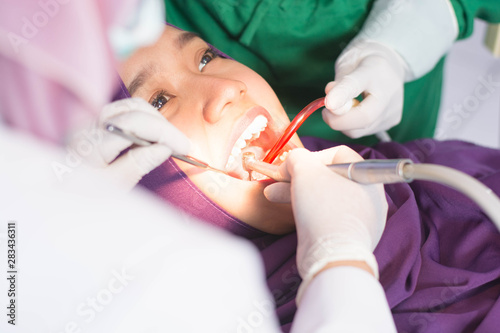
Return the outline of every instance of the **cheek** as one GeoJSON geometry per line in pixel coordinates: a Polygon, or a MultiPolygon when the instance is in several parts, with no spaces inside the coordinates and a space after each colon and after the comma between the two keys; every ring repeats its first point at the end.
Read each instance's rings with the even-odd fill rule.
{"type": "Polygon", "coordinates": [[[168,117],[167,120],[187,136],[191,137],[195,136],[201,132],[202,132],[201,128],[201,124],[193,117],[178,116],[174,116],[172,117],[168,117]],[[188,119],[191,118],[193,119],[188,119]]]}
{"type": "Polygon", "coordinates": [[[248,91],[250,95],[251,93],[255,99],[256,97],[256,102],[267,103],[271,103],[275,104],[280,102],[279,101],[276,95],[273,90],[263,78],[257,75],[248,76],[245,81],[247,85],[248,91]]]}
{"type": "Polygon", "coordinates": [[[252,100],[269,111],[275,120],[277,119],[282,121],[286,123],[288,122],[288,118],[279,100],[274,91],[264,79],[260,76],[253,72],[251,72],[251,75],[247,75],[245,82],[247,84],[248,92],[252,100]]]}
{"type": "Polygon", "coordinates": [[[167,113],[163,115],[168,121],[187,136],[190,138],[194,138],[199,134],[204,132],[204,126],[202,117],[195,114],[190,108],[185,106],[184,103],[175,100],[173,104],[171,104],[167,111],[167,113]]]}

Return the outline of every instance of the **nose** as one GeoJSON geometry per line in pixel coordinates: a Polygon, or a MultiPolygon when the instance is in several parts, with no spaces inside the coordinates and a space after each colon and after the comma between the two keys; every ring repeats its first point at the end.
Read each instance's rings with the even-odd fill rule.
{"type": "Polygon", "coordinates": [[[218,122],[224,115],[227,111],[236,106],[246,93],[247,92],[247,88],[244,82],[232,79],[216,77],[205,77],[200,93],[202,94],[202,110],[205,121],[212,124],[218,122]]]}

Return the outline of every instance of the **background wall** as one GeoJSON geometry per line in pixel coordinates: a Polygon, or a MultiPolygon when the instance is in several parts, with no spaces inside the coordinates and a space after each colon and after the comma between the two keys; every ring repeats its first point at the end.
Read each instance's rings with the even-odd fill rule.
{"type": "Polygon", "coordinates": [[[440,140],[451,139],[460,139],[491,147],[500,148],[500,59],[494,57],[484,44],[487,27],[485,22],[476,19],[473,35],[468,39],[455,43],[448,57],[445,69],[444,89],[442,103],[435,137],[440,140]]]}

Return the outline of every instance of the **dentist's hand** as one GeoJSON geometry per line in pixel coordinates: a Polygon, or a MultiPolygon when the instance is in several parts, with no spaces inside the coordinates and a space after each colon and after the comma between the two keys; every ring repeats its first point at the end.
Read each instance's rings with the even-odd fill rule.
{"type": "Polygon", "coordinates": [[[403,89],[406,70],[406,65],[403,59],[394,51],[378,43],[370,42],[359,42],[348,47],[338,59],[335,66],[336,72],[335,81],[329,82],[325,89],[326,94],[325,103],[326,109],[323,110],[323,119],[332,129],[340,131],[352,138],[357,138],[390,129],[401,121],[403,105],[403,89]],[[363,95],[363,101],[353,108],[351,100],[361,94],[363,95]]]}
{"type": "Polygon", "coordinates": [[[187,154],[190,147],[190,143],[186,136],[165,119],[157,110],[141,98],[130,98],[111,103],[105,106],[100,114],[95,129],[99,139],[96,145],[88,159],[91,164],[98,167],[102,167],[105,174],[113,180],[127,189],[133,188],[141,179],[145,175],[168,159],[172,153],[187,154]],[[155,143],[149,146],[135,146],[132,142],[117,135],[104,130],[104,123],[110,123],[140,138],[155,143]],[[119,156],[127,147],[131,149],[119,156]]]}
{"type": "Polygon", "coordinates": [[[297,261],[298,269],[303,281],[299,289],[298,300],[307,286],[316,274],[332,263],[356,262],[368,265],[374,276],[378,278],[378,267],[373,252],[380,239],[385,226],[388,205],[386,199],[383,185],[360,185],[330,171],[324,164],[356,162],[363,158],[345,145],[314,153],[302,149],[296,149],[291,152],[285,162],[280,167],[282,172],[291,176],[291,184],[277,183],[267,186],[264,192],[269,201],[286,202],[291,199],[298,237],[297,261]]]}

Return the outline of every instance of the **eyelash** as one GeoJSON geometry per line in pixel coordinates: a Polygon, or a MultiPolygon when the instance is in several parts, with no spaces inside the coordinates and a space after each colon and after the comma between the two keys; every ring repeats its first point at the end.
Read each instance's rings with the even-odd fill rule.
{"type": "Polygon", "coordinates": [[[205,51],[200,61],[200,63],[198,67],[199,71],[201,72],[206,65],[211,61],[218,57],[218,55],[213,48],[209,46],[205,51]],[[207,59],[206,61],[206,57],[209,57],[208,61],[207,59]]]}
{"type": "Polygon", "coordinates": [[[170,98],[165,90],[161,90],[156,94],[155,95],[151,103],[150,104],[158,110],[162,110],[160,109],[167,103],[170,98]]]}
{"type": "MultiPolygon", "coordinates": [[[[170,100],[170,98],[165,90],[162,90],[155,94],[155,95],[151,103],[152,106],[159,110],[170,100]]],[[[213,60],[219,56],[212,47],[208,47],[203,54],[198,67],[200,73],[203,69],[209,62],[213,60]]]]}

